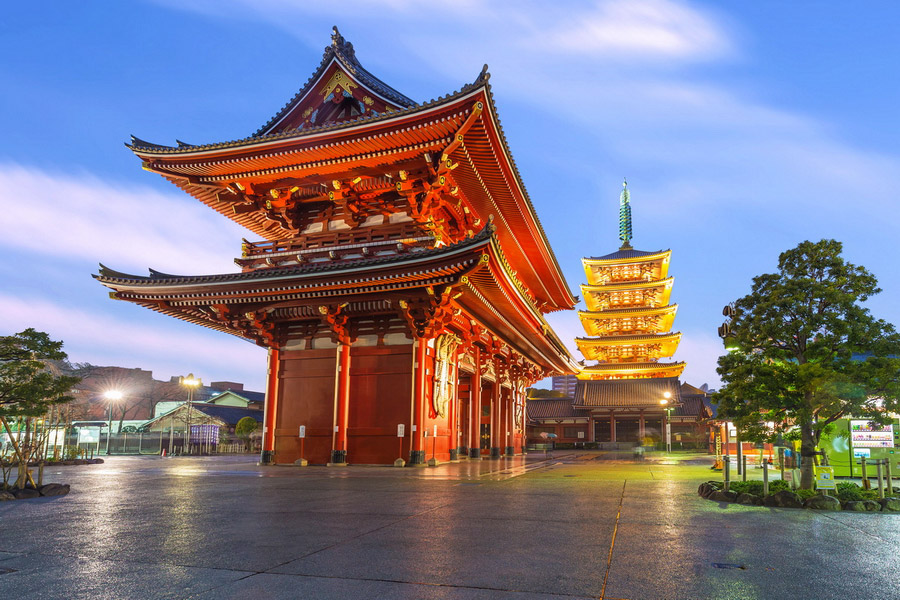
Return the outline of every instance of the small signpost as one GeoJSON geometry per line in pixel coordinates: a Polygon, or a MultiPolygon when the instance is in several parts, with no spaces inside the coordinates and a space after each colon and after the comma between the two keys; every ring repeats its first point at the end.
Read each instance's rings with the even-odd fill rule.
{"type": "Polygon", "coordinates": [[[304,446],[306,434],[306,425],[299,425],[298,436],[300,440],[300,457],[295,463],[296,465],[301,466],[307,466],[308,462],[305,458],[304,446]]]}
{"type": "Polygon", "coordinates": [[[403,439],[405,436],[405,424],[401,423],[397,425],[397,436],[399,440],[399,457],[395,460],[394,465],[400,467],[405,466],[405,461],[402,457],[402,453],[403,439]]]}
{"type": "Polygon", "coordinates": [[[820,490],[836,490],[836,483],[834,477],[834,471],[833,467],[827,466],[816,466],[815,468],[816,488],[820,490]]]}

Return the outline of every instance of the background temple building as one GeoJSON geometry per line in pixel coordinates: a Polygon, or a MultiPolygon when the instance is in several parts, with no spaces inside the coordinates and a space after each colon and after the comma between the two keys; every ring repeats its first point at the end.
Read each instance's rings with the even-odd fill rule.
{"type": "Polygon", "coordinates": [[[631,247],[632,224],[629,192],[625,183],[620,198],[619,237],[622,243],[617,251],[603,256],[582,259],[587,283],[581,287],[587,309],[578,313],[588,337],[577,338],[576,343],[586,360],[598,362],[583,367],[578,374],[572,400],[530,400],[528,412],[533,436],[542,432],[555,433],[562,439],[587,442],[653,444],[661,442],[667,418],[671,423],[696,420],[701,416],[692,402],[690,408],[684,405],[679,378],[686,364],[682,362],[659,362],[675,353],[681,334],[670,332],[678,306],[669,303],[673,279],[668,273],[671,250],[641,251],[631,247]],[[563,425],[562,432],[557,431],[557,425],[563,425]]]}
{"type": "Polygon", "coordinates": [[[526,192],[499,123],[485,68],[473,83],[438,99],[420,105],[364,70],[349,43],[336,30],[320,64],[301,90],[257,132],[243,139],[203,145],[164,146],[133,138],[130,147],[147,171],[156,172],[209,207],[247,228],[261,240],[242,244],[238,273],[188,276],[151,272],[148,277],[120,273],[102,266],[96,279],[112,290],[112,296],[199,325],[235,335],[268,348],[269,362],[264,419],[263,462],[292,463],[302,457],[316,463],[390,463],[402,456],[412,463],[521,453],[525,436],[524,388],[547,375],[576,372],[577,366],[543,315],[576,305],[526,192]]]}

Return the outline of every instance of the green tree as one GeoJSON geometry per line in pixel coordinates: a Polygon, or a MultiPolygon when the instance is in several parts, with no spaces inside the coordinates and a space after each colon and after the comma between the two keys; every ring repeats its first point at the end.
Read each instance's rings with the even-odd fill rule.
{"type": "Polygon", "coordinates": [[[247,416],[240,419],[235,426],[235,435],[244,442],[246,451],[250,451],[250,440],[254,432],[258,430],[259,424],[253,417],[247,416]]]}
{"type": "Polygon", "coordinates": [[[800,432],[802,465],[801,488],[812,489],[814,456],[822,431],[839,418],[850,416],[886,423],[889,412],[899,410],[900,401],[900,338],[891,324],[873,317],[861,303],[880,291],[875,277],[866,268],[848,263],[841,257],[842,243],[832,240],[806,241],[779,256],[778,272],[754,277],[751,292],[734,303],[732,351],[719,359],[718,371],[726,385],[714,396],[720,415],[734,420],[748,439],[759,439],[767,434],[766,422],[776,423],[776,433],[795,426],[800,432]]]}
{"type": "Polygon", "coordinates": [[[38,438],[35,423],[36,418],[46,415],[52,406],[69,402],[72,398],[65,394],[81,379],[61,373],[55,361],[65,361],[67,357],[62,350],[63,343],[51,340],[48,334],[29,328],[22,332],[8,336],[0,336],[0,424],[10,436],[19,465],[19,488],[23,487],[29,476],[26,463],[35,459],[43,446],[42,440],[38,438]],[[16,419],[16,436],[8,419],[16,419]]]}

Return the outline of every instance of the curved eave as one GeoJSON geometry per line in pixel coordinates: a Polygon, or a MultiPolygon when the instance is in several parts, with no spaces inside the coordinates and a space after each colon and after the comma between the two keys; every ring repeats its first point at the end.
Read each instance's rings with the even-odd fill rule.
{"type": "Polygon", "coordinates": [[[505,262],[498,240],[494,239],[491,244],[487,268],[473,272],[460,287],[464,295],[457,301],[473,314],[477,314],[496,331],[504,333],[505,340],[532,361],[558,373],[574,373],[578,367],[568,350],[534,304],[533,300],[523,293],[505,262]]]}
{"type": "Polygon", "coordinates": [[[433,100],[401,110],[374,116],[362,116],[356,119],[305,129],[298,129],[216,143],[174,147],[152,144],[138,140],[142,145],[135,143],[126,145],[140,158],[146,161],[155,159],[177,161],[192,161],[197,162],[221,159],[233,160],[243,154],[267,150],[280,151],[298,141],[309,144],[313,144],[325,138],[330,138],[344,134],[348,136],[384,126],[388,127],[397,122],[401,122],[412,116],[428,116],[448,105],[465,100],[485,89],[486,85],[483,81],[477,80],[457,91],[433,100]]]}
{"type": "Polygon", "coordinates": [[[671,250],[667,249],[636,257],[609,258],[603,257],[586,257],[582,258],[582,262],[585,267],[590,266],[599,266],[599,267],[635,264],[639,264],[670,259],[671,254],[671,250]]]}
{"type": "Polygon", "coordinates": [[[673,314],[677,312],[678,305],[675,304],[658,307],[639,307],[631,308],[611,309],[599,311],[578,311],[579,317],[583,320],[593,320],[600,321],[625,318],[630,317],[651,316],[673,314]]]}
{"type": "Polygon", "coordinates": [[[649,377],[679,377],[687,364],[683,362],[667,363],[647,362],[645,363],[618,363],[583,367],[576,375],[577,379],[584,380],[610,378],[626,376],[636,378],[649,377]]]}
{"type": "Polygon", "coordinates": [[[674,282],[674,277],[670,277],[648,281],[619,282],[597,285],[582,284],[581,288],[584,293],[592,292],[593,293],[600,293],[618,291],[639,290],[656,288],[671,287],[674,282]]]}
{"type": "Polygon", "coordinates": [[[490,246],[493,236],[490,227],[485,227],[478,235],[453,245],[395,256],[329,263],[299,267],[276,267],[245,272],[194,276],[177,276],[164,274],[151,270],[151,276],[130,275],[108,269],[101,264],[100,274],[92,276],[105,286],[118,291],[135,291],[151,289],[161,293],[172,292],[188,287],[195,288],[212,288],[237,285],[259,286],[300,280],[331,279],[350,280],[361,273],[394,268],[410,268],[436,260],[451,259],[468,253],[479,252],[490,246]]]}
{"type": "Polygon", "coordinates": [[[578,315],[584,329],[589,336],[611,335],[602,324],[617,321],[628,318],[638,318],[660,316],[659,321],[652,330],[645,331],[648,333],[659,333],[668,331],[673,325],[678,305],[669,305],[663,307],[653,308],[617,309],[605,311],[579,311],[578,315]]]}

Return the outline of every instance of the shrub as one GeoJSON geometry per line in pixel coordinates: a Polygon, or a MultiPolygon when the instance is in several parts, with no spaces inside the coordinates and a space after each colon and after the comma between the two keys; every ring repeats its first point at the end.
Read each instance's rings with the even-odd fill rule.
{"type": "Polygon", "coordinates": [[[820,492],[816,490],[806,489],[798,489],[794,492],[802,499],[800,500],[805,500],[819,494],[820,492]]]}
{"type": "Polygon", "coordinates": [[[763,481],[738,481],[736,482],[732,482],[729,487],[730,491],[738,493],[747,493],[759,496],[763,493],[763,481]]]}
{"type": "Polygon", "coordinates": [[[779,480],[769,481],[769,493],[773,494],[780,491],[791,490],[791,486],[787,481],[779,480]]]}
{"type": "Polygon", "coordinates": [[[842,502],[857,501],[865,499],[863,494],[864,490],[859,486],[852,482],[838,482],[836,485],[836,489],[835,493],[837,498],[842,502]]]}

